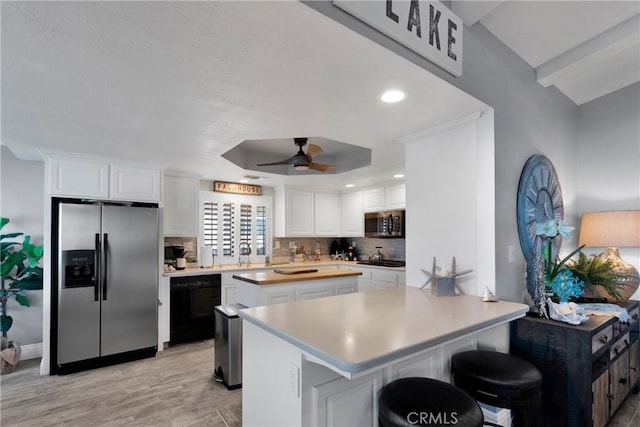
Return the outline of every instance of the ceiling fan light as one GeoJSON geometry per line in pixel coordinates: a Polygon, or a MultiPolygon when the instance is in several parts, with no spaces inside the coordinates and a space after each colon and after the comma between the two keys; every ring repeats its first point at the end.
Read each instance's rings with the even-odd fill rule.
{"type": "Polygon", "coordinates": [[[302,171],[307,170],[310,168],[308,167],[310,166],[301,164],[302,165],[294,165],[294,169],[302,171]]]}

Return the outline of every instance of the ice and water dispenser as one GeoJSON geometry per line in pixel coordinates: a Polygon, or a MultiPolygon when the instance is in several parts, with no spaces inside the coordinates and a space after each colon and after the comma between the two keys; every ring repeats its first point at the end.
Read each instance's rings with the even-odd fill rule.
{"type": "Polygon", "coordinates": [[[62,288],[68,288],[85,287],[94,286],[96,278],[95,271],[95,250],[66,250],[62,252],[62,288]]]}

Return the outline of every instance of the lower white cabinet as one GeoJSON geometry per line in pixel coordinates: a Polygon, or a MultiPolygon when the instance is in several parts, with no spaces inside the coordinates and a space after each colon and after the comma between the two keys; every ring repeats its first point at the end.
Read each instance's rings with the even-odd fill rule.
{"type": "MultiPolygon", "coordinates": [[[[450,360],[452,355],[459,352],[478,348],[480,334],[472,333],[454,340],[445,342],[407,357],[398,360],[356,378],[348,379],[312,362],[303,362],[302,368],[303,374],[303,393],[308,390],[311,398],[302,402],[303,408],[302,426],[378,426],[378,409],[377,400],[381,387],[396,379],[411,377],[424,377],[450,382],[450,360]]],[[[503,347],[500,342],[491,342],[487,348],[503,347]]]]}
{"type": "Polygon", "coordinates": [[[353,292],[357,292],[358,287],[356,276],[332,279],[294,282],[286,284],[268,285],[256,285],[233,279],[238,289],[237,302],[246,306],[251,307],[303,300],[332,296],[339,293],[344,294],[353,292]]]}
{"type": "Polygon", "coordinates": [[[314,386],[312,392],[314,397],[312,413],[318,414],[312,425],[321,426],[368,427],[376,425],[378,417],[377,406],[373,404],[377,399],[377,394],[384,384],[382,371],[378,371],[353,380],[346,380],[343,376],[328,382],[314,386]],[[359,408],[355,412],[353,408],[359,408]]]}
{"type": "Polygon", "coordinates": [[[358,276],[358,291],[366,291],[371,290],[386,289],[405,285],[406,272],[395,270],[392,268],[386,268],[362,266],[359,266],[340,266],[343,268],[362,272],[362,276],[358,276]]]}

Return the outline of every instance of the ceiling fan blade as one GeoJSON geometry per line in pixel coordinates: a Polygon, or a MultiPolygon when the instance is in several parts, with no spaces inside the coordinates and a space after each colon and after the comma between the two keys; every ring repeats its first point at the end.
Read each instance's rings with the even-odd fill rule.
{"type": "Polygon", "coordinates": [[[323,151],[322,148],[316,145],[312,144],[308,144],[307,155],[311,161],[314,158],[323,151]]]}
{"type": "Polygon", "coordinates": [[[311,169],[317,170],[323,172],[327,171],[328,170],[335,169],[336,166],[332,165],[323,164],[317,163],[310,163],[308,167],[311,169]]]}
{"type": "Polygon", "coordinates": [[[279,161],[275,162],[259,164],[255,165],[257,166],[263,166],[282,165],[288,165],[292,163],[296,157],[297,156],[293,156],[293,157],[279,161]]]}

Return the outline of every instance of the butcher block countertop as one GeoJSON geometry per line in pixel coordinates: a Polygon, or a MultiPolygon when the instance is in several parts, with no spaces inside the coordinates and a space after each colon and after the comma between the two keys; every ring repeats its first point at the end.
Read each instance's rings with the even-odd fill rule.
{"type": "Polygon", "coordinates": [[[310,268],[305,266],[298,268],[281,268],[270,271],[264,271],[238,274],[234,274],[232,278],[256,285],[267,285],[282,284],[305,281],[329,279],[358,276],[363,274],[359,271],[355,271],[331,268],[321,269],[310,268]],[[281,271],[286,273],[279,273],[276,271],[281,271]]]}

